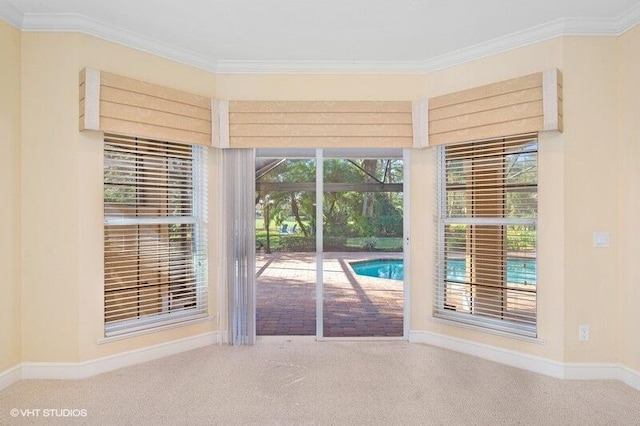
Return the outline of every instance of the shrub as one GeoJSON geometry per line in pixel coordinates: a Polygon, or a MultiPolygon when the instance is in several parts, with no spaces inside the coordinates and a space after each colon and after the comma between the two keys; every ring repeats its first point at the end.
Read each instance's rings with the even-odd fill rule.
{"type": "Polygon", "coordinates": [[[311,237],[285,236],[280,237],[279,251],[286,252],[310,252],[315,251],[315,238],[311,237]]]}
{"type": "MultiPolygon", "coordinates": [[[[314,237],[285,236],[281,236],[278,250],[284,252],[313,252],[316,248],[316,241],[314,237]]],[[[340,237],[326,236],[324,239],[324,250],[329,251],[342,251],[346,250],[347,238],[345,237],[340,237]]]]}
{"type": "Polygon", "coordinates": [[[364,250],[369,251],[374,251],[378,243],[378,242],[377,238],[373,237],[369,237],[364,240],[361,244],[361,248],[364,250]]]}
{"type": "Polygon", "coordinates": [[[325,251],[343,251],[346,249],[347,239],[346,237],[325,236],[323,243],[323,247],[325,251]]]}

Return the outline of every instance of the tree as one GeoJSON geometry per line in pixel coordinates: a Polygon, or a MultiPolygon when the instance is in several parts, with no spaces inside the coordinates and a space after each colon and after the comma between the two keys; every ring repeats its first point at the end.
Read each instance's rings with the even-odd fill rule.
{"type": "MultiPolygon", "coordinates": [[[[373,182],[377,181],[373,178],[377,175],[378,165],[378,160],[376,159],[372,160],[362,160],[362,165],[363,171],[367,174],[365,177],[365,182],[373,182]]],[[[373,210],[374,204],[375,194],[371,192],[367,192],[363,194],[363,200],[362,215],[365,217],[370,218],[373,216],[374,208],[373,210]]]]}
{"type": "Polygon", "coordinates": [[[290,199],[292,215],[293,215],[301,231],[305,237],[310,237],[310,228],[305,225],[302,220],[300,214],[300,210],[299,203],[298,199],[300,195],[294,192],[290,194],[290,199]]]}
{"type": "MultiPolygon", "coordinates": [[[[324,233],[328,236],[344,237],[351,236],[402,235],[402,193],[345,191],[343,192],[325,192],[323,217],[324,233]]],[[[402,160],[360,159],[356,160],[326,159],[323,164],[324,183],[402,183],[402,160]]],[[[315,231],[315,191],[269,191],[268,195],[262,191],[257,198],[262,199],[269,196],[272,201],[272,216],[285,218],[290,215],[294,218],[302,234],[306,237],[311,236],[315,231]]],[[[287,160],[282,162],[275,168],[260,178],[262,182],[289,183],[315,183],[316,167],[316,160],[287,160]]]]}

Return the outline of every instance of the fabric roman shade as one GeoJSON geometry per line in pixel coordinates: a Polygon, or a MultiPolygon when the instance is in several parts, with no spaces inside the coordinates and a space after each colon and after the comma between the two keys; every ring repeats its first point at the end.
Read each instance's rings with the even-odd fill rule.
{"type": "Polygon", "coordinates": [[[497,138],[503,136],[550,130],[563,130],[562,105],[562,74],[556,69],[542,72],[429,99],[428,104],[428,145],[433,146],[461,142],[497,138]]]}
{"type": "Polygon", "coordinates": [[[192,144],[211,145],[212,138],[211,111],[211,102],[210,98],[144,82],[109,73],[87,68],[80,72],[80,130],[98,130],[110,133],[192,144]]]}
{"type": "Polygon", "coordinates": [[[228,135],[230,148],[281,148],[286,147],[309,148],[359,148],[366,147],[409,148],[413,145],[412,104],[407,101],[339,101],[335,102],[325,101],[312,102],[308,101],[229,101],[228,106],[228,135]]]}

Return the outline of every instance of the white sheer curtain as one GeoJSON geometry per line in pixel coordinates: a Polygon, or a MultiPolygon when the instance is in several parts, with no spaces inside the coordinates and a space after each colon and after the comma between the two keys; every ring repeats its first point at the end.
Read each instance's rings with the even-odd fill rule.
{"type": "Polygon", "coordinates": [[[255,345],[256,333],[255,302],[255,149],[225,149],[223,153],[224,181],[224,205],[226,233],[225,241],[226,276],[228,308],[228,334],[229,344],[238,345],[255,345]]]}

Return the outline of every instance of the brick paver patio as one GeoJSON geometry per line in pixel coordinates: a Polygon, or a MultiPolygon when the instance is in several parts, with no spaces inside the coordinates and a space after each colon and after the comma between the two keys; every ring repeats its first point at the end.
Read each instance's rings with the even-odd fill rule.
{"type": "MultiPolygon", "coordinates": [[[[394,336],[399,337],[403,335],[403,281],[360,276],[354,273],[348,262],[356,260],[383,258],[402,258],[400,253],[325,253],[324,271],[324,324],[323,333],[325,337],[394,336]]],[[[259,255],[257,261],[257,335],[316,335],[316,315],[315,286],[316,274],[314,253],[278,253],[266,255],[259,255]]]]}

